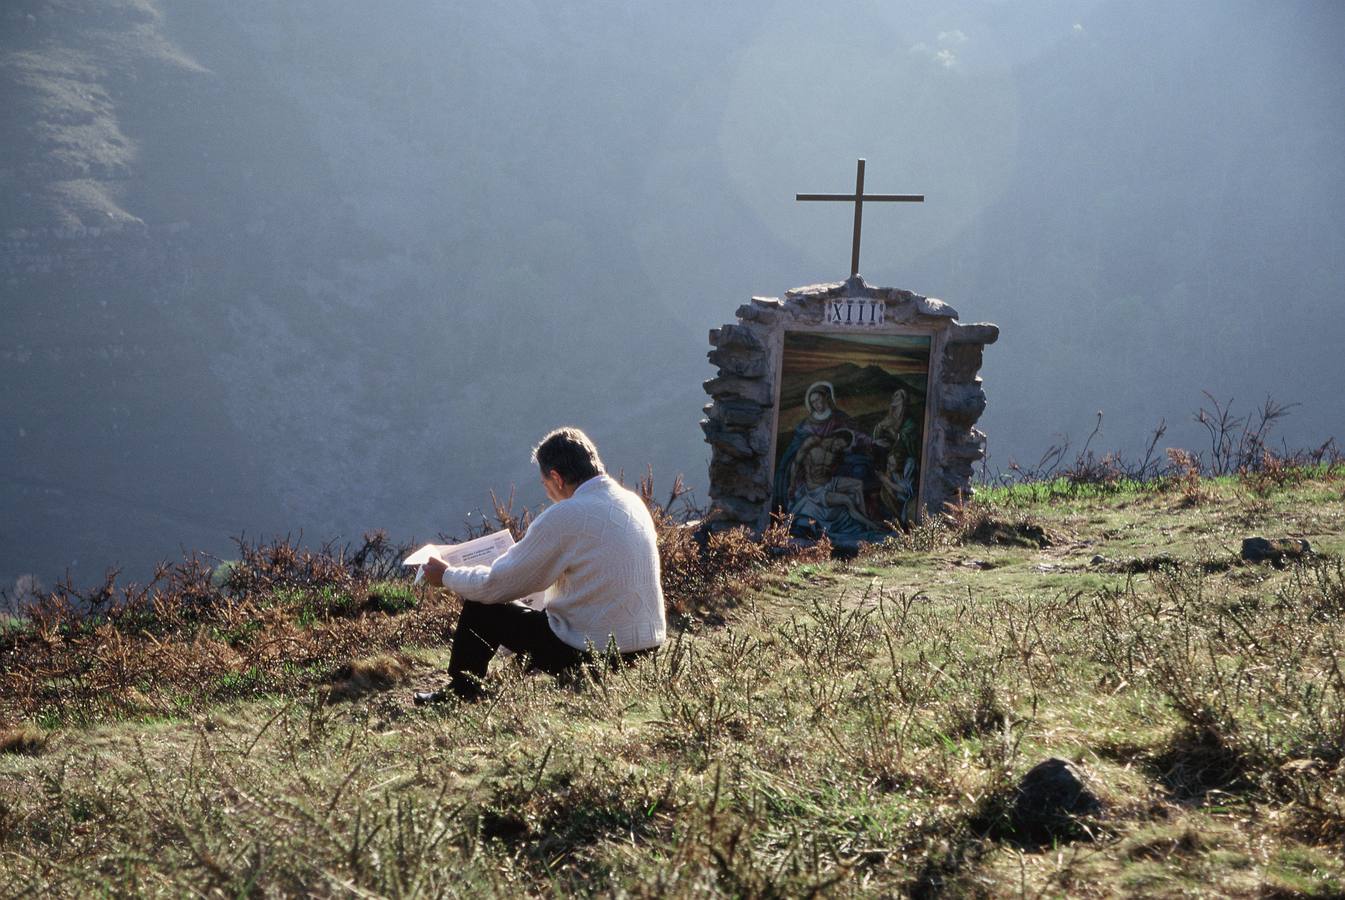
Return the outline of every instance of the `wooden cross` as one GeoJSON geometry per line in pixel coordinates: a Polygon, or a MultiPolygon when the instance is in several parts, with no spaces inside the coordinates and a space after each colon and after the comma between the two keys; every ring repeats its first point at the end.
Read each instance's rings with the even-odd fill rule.
{"type": "Polygon", "coordinates": [[[864,181],[865,159],[861,158],[857,160],[856,188],[854,194],[796,194],[796,201],[854,201],[854,219],[851,270],[851,277],[858,276],[861,233],[862,207],[865,200],[885,202],[923,202],[925,195],[864,194],[864,181]]]}

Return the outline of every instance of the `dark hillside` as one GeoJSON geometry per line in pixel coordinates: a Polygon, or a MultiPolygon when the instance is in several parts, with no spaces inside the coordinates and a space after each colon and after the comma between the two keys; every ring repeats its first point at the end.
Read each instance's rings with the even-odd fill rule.
{"type": "Polygon", "coordinates": [[[1282,432],[1295,447],[1328,435],[1345,415],[1339,301],[1345,294],[1342,44],[1345,22],[1338,3],[1142,3],[877,5],[866,2],[592,5],[129,0],[11,0],[0,11],[0,507],[0,589],[26,574],[91,582],[117,561],[139,576],[183,546],[229,553],[231,533],[357,537],[372,526],[407,537],[454,529],[492,486],[520,485],[522,503],[541,502],[526,450],[541,430],[566,421],[591,431],[614,470],[684,472],[700,493],[707,455],[699,429],[706,333],[749,297],[845,275],[851,214],[840,205],[794,203],[796,190],[844,190],[855,156],[868,156],[874,190],[922,190],[930,200],[917,209],[875,209],[863,219],[866,279],[945,298],[969,321],[998,321],[1004,337],[985,362],[991,456],[1034,460],[1059,431],[1083,432],[1106,410],[1106,443],[1132,452],[1160,417],[1184,447],[1201,438],[1189,416],[1206,388],[1245,407],[1269,394],[1298,406],[1282,432]]]}
{"type": "MultiPolygon", "coordinates": [[[[198,5],[33,3],[11,14],[2,56],[11,132],[3,188],[6,345],[1,351],[11,385],[0,411],[20,429],[0,436],[12,464],[0,490],[25,517],[11,523],[0,576],[35,570],[48,580],[70,565],[81,579],[120,559],[144,575],[147,555],[175,556],[180,545],[226,551],[228,535],[249,531],[355,535],[376,524],[424,533],[455,526],[488,480],[523,480],[529,436],[480,426],[488,408],[494,421],[550,423],[559,415],[600,425],[612,415],[593,411],[595,389],[610,386],[625,406],[636,402],[631,371],[649,360],[632,346],[610,346],[605,333],[615,312],[635,334],[665,331],[656,312],[638,303],[640,273],[616,269],[593,237],[594,215],[581,226],[537,215],[535,166],[502,196],[468,173],[462,151],[485,165],[491,146],[467,147],[458,106],[479,78],[424,70],[457,53],[429,54],[430,44],[450,37],[462,51],[489,53],[473,15],[407,8],[424,28],[374,12],[327,17],[315,9],[224,9],[198,5]],[[629,295],[561,286],[588,270],[633,286],[629,295]],[[473,208],[507,206],[523,229],[492,229],[473,208]],[[436,503],[425,494],[427,474],[446,470],[453,480],[436,503]],[[377,67],[360,67],[373,42],[390,56],[377,67]],[[425,46],[408,57],[396,48],[413,33],[425,46]],[[526,389],[540,367],[552,395],[526,389]]],[[[579,152],[583,128],[550,139],[579,152]]],[[[586,186],[557,182],[566,196],[586,186]]]]}

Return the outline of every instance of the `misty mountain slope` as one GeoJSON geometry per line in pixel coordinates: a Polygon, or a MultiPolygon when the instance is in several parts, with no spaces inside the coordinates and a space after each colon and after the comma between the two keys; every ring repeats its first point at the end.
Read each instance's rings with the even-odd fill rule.
{"type": "MultiPolygon", "coordinates": [[[[79,516],[60,503],[14,543],[11,567],[33,558],[47,574],[84,554],[46,542],[101,548],[94,559],[136,555],[137,541],[174,554],[180,542],[218,548],[229,533],[277,530],[353,535],[365,527],[453,528],[490,487],[531,478],[526,443],[558,420],[629,436],[630,409],[656,423],[625,447],[606,443],[633,470],[649,460],[673,468],[657,426],[670,418],[649,339],[669,329],[634,267],[611,262],[624,239],[614,216],[564,207],[590,190],[505,160],[495,182],[466,174],[459,119],[415,117],[397,86],[426,84],[423,54],[359,71],[342,68],[338,44],[319,53],[276,54],[286,29],[305,22],[288,9],[207,9],[191,4],[134,7],[93,36],[79,9],[37,3],[38,17],[91,60],[143,41],[145,59],[170,38],[183,65],[173,78],[153,79],[109,65],[89,66],[87,94],[118,99],[102,108],[103,122],[126,136],[119,168],[88,166],[128,224],[144,223],[149,237],[85,235],[117,271],[63,259],[54,272],[25,273],[5,296],[15,361],[74,326],[94,352],[106,352],[107,335],[133,335],[133,357],[85,371],[15,362],[23,389],[9,396],[14,418],[28,423],[21,435],[5,435],[24,485],[8,484],[18,506],[42,510],[44,484],[88,498],[79,516]],[[193,529],[155,514],[193,493],[173,472],[201,484],[239,484],[224,498],[205,497],[193,529]],[[166,375],[152,407],[133,399],[129,383],[147,376],[149,358],[191,377],[166,375]],[[145,437],[166,430],[160,453],[133,453],[90,436],[126,432],[145,437]],[[477,206],[503,207],[514,228],[492,223],[477,206]],[[130,529],[117,528],[136,494],[145,497],[130,529]],[[140,265],[116,242],[140,241],[140,265]],[[614,326],[629,328],[635,340],[613,339],[614,326]],[[30,421],[46,413],[46,430],[30,421]]],[[[63,172],[28,168],[25,182],[51,188],[5,201],[28,229],[52,221],[98,228],[90,211],[47,204],[63,172]]],[[[42,161],[53,154],[36,125],[14,144],[15,154],[42,161]]],[[[29,120],[47,90],[19,77],[9,86],[24,97],[29,120]]],[[[550,144],[583,153],[582,127],[571,125],[550,144]]],[[[693,433],[696,406],[667,427],[693,433]]],[[[471,91],[451,66],[439,83],[471,91]]],[[[414,23],[401,22],[397,34],[420,34],[414,23]]],[[[593,165],[594,183],[613,176],[593,165]]],[[[604,196],[595,183],[588,205],[604,196]]]]}
{"type": "Polygon", "coordinates": [[[0,117],[7,138],[0,147],[0,192],[7,200],[0,209],[0,228],[69,227],[101,228],[140,224],[130,184],[136,177],[141,144],[126,123],[127,105],[151,86],[200,72],[199,67],[166,38],[158,9],[148,0],[53,2],[14,0],[0,16],[4,26],[3,52],[0,56],[0,95],[6,99],[0,117]]]}
{"type": "Polygon", "coordinates": [[[6,387],[0,409],[7,427],[0,431],[0,496],[8,513],[0,527],[6,549],[0,570],[36,571],[49,580],[68,568],[78,577],[119,560],[133,560],[137,576],[146,571],[145,541],[156,546],[151,557],[175,555],[182,543],[209,546],[227,534],[260,497],[246,488],[257,480],[244,433],[218,414],[223,388],[203,370],[193,345],[199,332],[176,303],[189,271],[186,251],[144,199],[146,142],[136,125],[143,104],[205,74],[166,38],[157,9],[146,3],[32,3],[7,5],[0,51],[0,84],[7,127],[0,178],[4,326],[0,357],[6,387]],[[208,466],[190,457],[209,447],[208,466]]]}
{"type": "Polygon", "coordinates": [[[1192,15],[1189,10],[1165,7],[1141,18],[1111,4],[1088,19],[1086,29],[1018,73],[1022,106],[1021,144],[1010,187],[976,230],[924,264],[948,272],[948,295],[979,295],[1014,344],[1015,353],[987,353],[986,377],[992,399],[984,424],[993,436],[1023,421],[1049,422],[1049,430],[1084,436],[1098,407],[1107,411],[1106,445],[1134,448],[1161,417],[1174,424],[1168,443],[1200,446],[1204,435],[1189,419],[1206,389],[1248,411],[1267,395],[1303,405],[1284,424],[1286,439],[1299,446],[1329,437],[1345,417],[1345,399],[1327,387],[1345,377],[1339,350],[1339,304],[1345,297],[1345,175],[1340,164],[1345,109],[1333,99],[1340,67],[1309,44],[1326,40],[1276,11],[1242,5],[1249,20],[1192,15]]]}
{"type": "Polygon", "coordinates": [[[987,428],[998,461],[1034,455],[1060,431],[1084,432],[1104,407],[1109,447],[1134,443],[1160,417],[1185,418],[1204,387],[1249,403],[1267,392],[1304,404],[1290,421],[1292,444],[1323,439],[1342,419],[1339,300],[1345,289],[1341,12],[1334,4],[904,2],[547,5],[140,0],[21,0],[0,11],[0,316],[0,502],[16,512],[0,523],[0,588],[25,571],[87,579],[117,559],[138,567],[185,546],[228,552],[228,534],[301,531],[309,541],[383,525],[402,537],[453,529],[490,489],[519,484],[522,502],[541,502],[527,448],[547,426],[569,422],[591,430],[614,469],[684,472],[703,490],[706,452],[698,427],[707,333],[749,297],[846,275],[852,211],[843,204],[795,204],[795,191],[846,191],[856,156],[869,158],[870,190],[925,192],[928,202],[866,210],[862,269],[868,280],[945,298],[969,321],[997,320],[1004,336],[986,356],[987,428]]]}
{"type": "MultiPolygon", "coordinates": [[[[312,158],[330,173],[335,212],[302,227],[316,246],[291,248],[277,264],[296,285],[297,294],[277,306],[266,293],[249,300],[257,315],[235,314],[235,327],[254,330],[248,348],[271,341],[269,351],[236,354],[232,364],[241,370],[285,355],[283,347],[310,342],[327,368],[283,375],[275,382],[310,392],[324,422],[345,417],[346,430],[382,456],[352,455],[313,422],[313,473],[296,473],[295,513],[318,492],[336,490],[330,505],[350,504],[352,488],[379,510],[413,498],[425,520],[443,522],[443,513],[420,500],[425,476],[452,460],[455,482],[446,489],[450,509],[500,480],[499,459],[515,459],[508,478],[527,477],[526,444],[533,430],[560,417],[624,428],[622,408],[645,396],[658,380],[636,377],[651,362],[644,347],[619,335],[666,332],[666,316],[649,303],[638,271],[622,265],[620,224],[599,184],[573,209],[574,177],[547,163],[582,132],[569,113],[541,96],[525,109],[503,109],[489,81],[536,78],[556,59],[538,59],[514,72],[494,73],[490,53],[527,54],[528,29],[509,30],[505,47],[479,33],[499,24],[484,12],[404,7],[400,18],[383,10],[354,10],[334,20],[311,20],[264,5],[230,9],[214,19],[187,6],[170,17],[179,35],[233,85],[251,85],[251,134],[267,134],[270,115],[299,123],[313,144],[312,158]],[[517,128],[543,128],[546,145],[531,153],[517,128]],[[301,325],[285,335],[264,323],[268,315],[301,325]],[[333,481],[319,474],[355,466],[362,470],[333,481]],[[520,426],[479,428],[482,417],[520,426]],[[312,317],[292,315],[296,303],[312,307],[312,317]],[[512,150],[495,142],[518,139],[512,150]],[[250,55],[223,51],[241,45],[250,55]],[[604,397],[613,388],[627,396],[604,397]]],[[[604,180],[600,148],[591,146],[577,177],[604,180]]],[[[292,163],[288,151],[262,146],[253,167],[266,167],[273,151],[292,163]]],[[[291,422],[287,401],[273,407],[281,429],[291,422]]],[[[289,239],[261,221],[270,241],[289,239]]]]}

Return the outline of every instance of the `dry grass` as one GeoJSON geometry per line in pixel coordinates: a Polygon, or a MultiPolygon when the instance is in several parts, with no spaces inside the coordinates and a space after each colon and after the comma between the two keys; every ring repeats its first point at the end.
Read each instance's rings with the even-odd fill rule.
{"type": "Polygon", "coordinates": [[[0,635],[0,666],[8,688],[0,698],[0,723],[33,720],[49,723],[135,715],[178,716],[201,703],[280,692],[301,693],[327,681],[354,658],[442,641],[456,620],[456,604],[448,598],[386,579],[387,565],[405,550],[391,545],[380,535],[371,535],[355,554],[329,547],[309,552],[286,541],[240,546],[240,560],[212,572],[198,557],[161,570],[150,585],[117,588],[114,571],[94,590],[80,591],[67,584],[25,608],[20,624],[0,635]]]}
{"type": "MultiPolygon", "coordinates": [[[[1345,834],[1345,685],[1340,681],[1345,575],[1330,554],[1274,570],[1179,554],[1148,571],[1101,572],[1086,562],[1131,500],[1115,495],[1070,507],[979,504],[850,561],[788,560],[792,543],[753,543],[737,532],[700,544],[668,515],[658,518],[671,602],[686,613],[668,647],[633,667],[569,687],[504,666],[484,703],[411,710],[400,687],[416,650],[352,648],[292,690],[285,686],[160,722],[66,729],[59,744],[34,758],[0,758],[0,883],[43,894],[522,896],[605,893],[627,896],[979,895],[1110,896],[1202,894],[1334,896],[1345,889],[1340,843],[1345,834]],[[1018,777],[1048,755],[1080,762],[1093,781],[1102,809],[1038,836],[1016,820],[1018,777]],[[970,548],[994,561],[988,568],[960,566],[970,548]]],[[[1177,516],[1216,519],[1240,501],[1206,485],[1209,499],[1191,508],[1165,494],[1146,494],[1153,534],[1132,549],[1147,558],[1171,551],[1164,534],[1177,516]]],[[[409,620],[425,613],[425,600],[403,607],[398,583],[383,584],[378,605],[322,600],[332,623],[409,620]]],[[[1270,489],[1304,515],[1330,516],[1336,489],[1323,477],[1270,489]]],[[[172,637],[140,623],[104,635],[172,637]]],[[[281,577],[268,589],[283,594],[297,586],[281,577]]],[[[294,559],[290,569],[336,571],[294,559]]]]}
{"type": "MultiPolygon", "coordinates": [[[[357,549],[326,546],[312,551],[286,539],[239,545],[237,560],[210,569],[200,557],[160,569],[150,584],[118,587],[116,570],[93,588],[81,590],[69,583],[25,606],[19,619],[0,633],[0,670],[9,688],[0,696],[0,725],[37,719],[48,724],[130,716],[176,716],[203,703],[272,694],[299,695],[326,685],[334,699],[405,680],[408,668],[387,665],[403,647],[443,645],[457,621],[458,601],[447,593],[414,586],[398,563],[408,550],[372,532],[357,549]],[[371,656],[384,662],[362,670],[371,656]]],[[[665,505],[654,500],[651,476],[639,484],[656,522],[668,608],[675,618],[721,621],[725,610],[770,571],[793,562],[830,558],[830,545],[801,546],[789,539],[786,523],[778,523],[758,539],[742,528],[701,538],[669,511],[684,492],[678,481],[665,505]]],[[[508,528],[521,539],[531,519],[530,511],[515,512],[512,497],[494,499],[494,521],[479,528],[508,528]]]]}
{"type": "Polygon", "coordinates": [[[386,653],[354,660],[338,669],[327,697],[330,701],[349,700],[379,690],[383,690],[406,682],[412,671],[413,661],[408,655],[400,653],[386,653]]]}

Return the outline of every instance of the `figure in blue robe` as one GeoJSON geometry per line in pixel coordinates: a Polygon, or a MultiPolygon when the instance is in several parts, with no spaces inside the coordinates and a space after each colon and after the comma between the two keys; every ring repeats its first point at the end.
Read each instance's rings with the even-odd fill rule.
{"type": "Polygon", "coordinates": [[[867,454],[861,452],[871,441],[856,425],[853,419],[836,405],[834,387],[830,382],[820,381],[809,386],[805,394],[805,403],[808,413],[796,426],[790,441],[781,455],[774,476],[772,496],[772,509],[789,512],[806,487],[796,476],[796,462],[799,451],[810,438],[824,439],[841,430],[849,431],[854,437],[851,447],[852,452],[847,454],[842,475],[863,480],[866,474],[867,454]]]}

